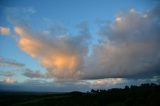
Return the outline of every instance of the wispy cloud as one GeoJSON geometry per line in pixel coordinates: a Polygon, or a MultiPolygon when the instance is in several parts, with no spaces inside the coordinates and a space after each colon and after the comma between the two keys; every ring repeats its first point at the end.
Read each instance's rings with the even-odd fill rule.
{"type": "Polygon", "coordinates": [[[109,85],[107,84],[112,85],[120,83],[124,83],[124,79],[122,78],[109,78],[107,79],[98,79],[93,81],[93,84],[96,85],[109,85]]]}
{"type": "Polygon", "coordinates": [[[10,29],[9,28],[0,26],[0,35],[8,35],[10,33],[10,29]]]}
{"type": "Polygon", "coordinates": [[[24,73],[22,74],[25,76],[31,78],[47,78],[47,74],[43,73],[42,73],[39,71],[34,71],[30,69],[26,69],[24,73]]]}
{"type": "Polygon", "coordinates": [[[25,66],[25,65],[14,60],[1,57],[0,58],[0,67],[10,67],[21,68],[25,66]]]}
{"type": "Polygon", "coordinates": [[[10,77],[6,77],[5,79],[1,80],[0,81],[0,82],[12,84],[18,82],[16,80],[10,77]]]}
{"type": "Polygon", "coordinates": [[[0,71],[0,76],[13,77],[11,76],[15,75],[15,72],[11,71],[0,71]]]}
{"type": "Polygon", "coordinates": [[[15,75],[17,75],[17,71],[24,76],[28,77],[29,78],[48,78],[47,76],[49,75],[46,73],[42,73],[39,71],[35,71],[25,66],[25,64],[23,64],[14,60],[6,58],[0,57],[0,68],[1,68],[0,72],[0,76],[7,77],[11,77],[15,75]],[[9,68],[10,71],[6,70],[6,68],[9,68]]]}
{"type": "Polygon", "coordinates": [[[6,15],[7,13],[7,18],[11,19],[9,18],[11,18],[10,16],[11,14],[13,19],[14,17],[16,20],[16,18],[20,19],[24,19],[29,20],[31,17],[32,16],[35,14],[36,14],[37,10],[35,8],[31,7],[15,7],[9,6],[11,7],[5,7],[3,10],[6,15]]]}

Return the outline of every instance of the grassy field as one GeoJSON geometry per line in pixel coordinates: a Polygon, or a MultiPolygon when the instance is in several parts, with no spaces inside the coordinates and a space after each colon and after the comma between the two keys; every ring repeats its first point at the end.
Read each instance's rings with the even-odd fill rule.
{"type": "Polygon", "coordinates": [[[140,86],[132,86],[128,87],[127,85],[124,89],[117,88],[108,90],[92,90],[89,92],[85,93],[79,92],[61,93],[45,93],[25,92],[0,92],[0,106],[160,106],[160,85],[152,84],[143,84],[140,86]]]}

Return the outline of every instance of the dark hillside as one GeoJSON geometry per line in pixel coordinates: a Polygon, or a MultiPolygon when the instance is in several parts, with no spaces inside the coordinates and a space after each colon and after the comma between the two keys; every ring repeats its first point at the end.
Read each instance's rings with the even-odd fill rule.
{"type": "Polygon", "coordinates": [[[133,86],[133,85],[129,87],[127,85],[124,89],[118,88],[116,88],[108,90],[93,90],[93,89],[89,92],[85,93],[79,92],[78,91],[67,93],[58,94],[48,93],[39,93],[15,92],[1,92],[0,98],[0,102],[1,106],[160,106],[160,85],[154,84],[143,84],[140,86],[133,86]]]}

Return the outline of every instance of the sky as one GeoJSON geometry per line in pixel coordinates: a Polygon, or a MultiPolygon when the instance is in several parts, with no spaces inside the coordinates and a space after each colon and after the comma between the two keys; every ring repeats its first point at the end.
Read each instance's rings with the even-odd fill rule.
{"type": "Polygon", "coordinates": [[[31,91],[67,92],[72,91],[88,91],[91,89],[108,89],[118,87],[123,87],[126,85],[138,85],[142,83],[160,83],[160,13],[160,2],[157,0],[125,0],[121,1],[119,0],[0,0],[0,90],[31,91]]]}

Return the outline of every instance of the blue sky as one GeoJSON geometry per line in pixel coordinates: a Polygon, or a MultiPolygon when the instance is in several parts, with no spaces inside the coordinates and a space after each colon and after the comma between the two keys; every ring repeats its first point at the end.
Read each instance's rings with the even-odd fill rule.
{"type": "Polygon", "coordinates": [[[36,87],[31,87],[32,83],[42,86],[45,81],[50,87],[55,86],[55,91],[60,86],[62,86],[62,91],[65,89],[76,90],[75,85],[81,87],[77,90],[83,90],[100,87],[105,88],[110,88],[114,86],[120,86],[127,84],[136,84],[138,78],[138,83],[145,82],[159,81],[159,59],[160,61],[158,44],[159,36],[159,31],[157,30],[159,27],[159,13],[157,12],[159,9],[159,2],[156,0],[93,0],[30,0],[1,0],[0,3],[0,60],[0,80],[5,89],[6,84],[12,85],[11,88],[15,85],[22,86],[30,86],[33,91],[36,87]],[[109,84],[109,86],[105,86],[105,84],[109,84]],[[24,64],[21,66],[18,64],[24,64]],[[71,84],[72,81],[75,84],[71,84]]]}

